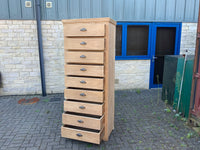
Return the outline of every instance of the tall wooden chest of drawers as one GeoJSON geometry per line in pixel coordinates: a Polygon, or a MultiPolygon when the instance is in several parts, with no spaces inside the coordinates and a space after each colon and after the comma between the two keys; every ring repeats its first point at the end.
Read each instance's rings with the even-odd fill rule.
{"type": "Polygon", "coordinates": [[[64,111],[62,118],[63,125],[61,128],[61,136],[67,138],[98,144],[100,144],[101,140],[107,141],[111,132],[114,128],[114,72],[115,50],[115,42],[116,22],[109,18],[96,18],[92,19],[81,19],[63,20],[64,31],[65,67],[65,86],[64,95],[65,99],[64,104],[64,111]]]}

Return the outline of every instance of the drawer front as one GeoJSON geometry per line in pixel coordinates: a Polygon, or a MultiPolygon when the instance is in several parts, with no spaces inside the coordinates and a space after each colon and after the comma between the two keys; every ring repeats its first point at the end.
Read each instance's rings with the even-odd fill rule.
{"type": "Polygon", "coordinates": [[[65,38],[64,47],[65,49],[72,50],[104,50],[104,38],[65,38]]]}
{"type": "Polygon", "coordinates": [[[101,130],[103,126],[104,116],[103,116],[100,118],[99,119],[95,118],[82,116],[67,114],[63,114],[62,117],[62,121],[64,125],[69,125],[81,127],[86,128],[98,130],[101,130]]]}
{"type": "Polygon", "coordinates": [[[75,63],[90,64],[104,64],[104,52],[75,52],[65,51],[65,61],[68,63],[75,63]]]}
{"type": "Polygon", "coordinates": [[[105,25],[103,24],[65,24],[64,27],[64,36],[73,36],[71,37],[76,36],[104,36],[105,34],[105,25]]]}
{"type": "Polygon", "coordinates": [[[95,91],[83,90],[69,89],[65,89],[64,91],[64,95],[65,99],[81,100],[85,101],[96,102],[103,103],[103,98],[104,100],[103,96],[104,96],[103,92],[99,91],[95,91]]]}
{"type": "Polygon", "coordinates": [[[101,77],[104,77],[104,66],[99,66],[83,65],[71,65],[67,64],[66,66],[65,64],[65,75],[70,75],[85,76],[101,77]]]}
{"type": "Polygon", "coordinates": [[[102,116],[103,114],[103,104],[93,104],[80,102],[68,101],[64,101],[64,111],[79,113],[84,114],[89,114],[93,115],[102,116]]]}
{"type": "Polygon", "coordinates": [[[65,86],[68,87],[82,88],[93,89],[103,90],[103,79],[90,78],[74,77],[65,77],[65,86]]]}
{"type": "Polygon", "coordinates": [[[61,129],[61,136],[67,138],[69,138],[82,141],[98,144],[100,144],[102,138],[104,134],[104,130],[103,129],[99,132],[86,131],[72,128],[62,126],[61,129]]]}

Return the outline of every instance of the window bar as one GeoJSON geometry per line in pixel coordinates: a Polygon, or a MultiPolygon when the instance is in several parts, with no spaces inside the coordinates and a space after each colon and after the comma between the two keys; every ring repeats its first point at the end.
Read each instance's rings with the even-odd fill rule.
{"type": "Polygon", "coordinates": [[[122,27],[122,57],[125,57],[126,56],[127,42],[127,24],[123,24],[122,27]]]}

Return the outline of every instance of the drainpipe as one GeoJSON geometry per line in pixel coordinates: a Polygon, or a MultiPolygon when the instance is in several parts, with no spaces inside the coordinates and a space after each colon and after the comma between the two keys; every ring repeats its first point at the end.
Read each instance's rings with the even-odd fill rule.
{"type": "Polygon", "coordinates": [[[42,34],[41,27],[41,13],[40,9],[41,3],[40,5],[40,0],[35,0],[36,9],[36,13],[37,29],[38,43],[39,53],[40,69],[41,80],[42,92],[42,96],[46,96],[46,92],[45,77],[44,65],[43,50],[42,34]]]}

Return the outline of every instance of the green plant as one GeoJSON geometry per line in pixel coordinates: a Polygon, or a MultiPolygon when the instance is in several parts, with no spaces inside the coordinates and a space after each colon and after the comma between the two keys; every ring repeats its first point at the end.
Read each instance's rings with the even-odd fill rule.
{"type": "Polygon", "coordinates": [[[37,112],[41,112],[38,110],[34,111],[37,112]]]}
{"type": "Polygon", "coordinates": [[[51,111],[47,110],[46,113],[49,114],[50,112],[51,111]]]}
{"type": "Polygon", "coordinates": [[[122,118],[120,119],[124,122],[126,122],[128,121],[124,118],[122,118]]]}
{"type": "Polygon", "coordinates": [[[127,94],[123,94],[122,97],[127,97],[127,94]]]}
{"type": "Polygon", "coordinates": [[[171,110],[167,107],[168,108],[164,109],[165,112],[170,113],[171,113],[171,110]]]}
{"type": "Polygon", "coordinates": [[[181,137],[181,140],[185,139],[183,138],[185,137],[181,137]]]}
{"type": "Polygon", "coordinates": [[[179,130],[179,129],[176,125],[175,128],[174,126],[175,130],[179,130]]]}
{"type": "Polygon", "coordinates": [[[88,148],[92,147],[92,144],[88,144],[87,146],[88,148]]]}
{"type": "Polygon", "coordinates": [[[193,132],[192,134],[191,132],[187,134],[187,138],[189,139],[189,138],[193,137],[193,132]]]}
{"type": "Polygon", "coordinates": [[[188,120],[185,118],[181,118],[182,121],[186,122],[188,120]]]}
{"type": "Polygon", "coordinates": [[[165,105],[167,105],[168,104],[168,100],[165,100],[165,105]]]}
{"type": "Polygon", "coordinates": [[[141,94],[141,90],[140,89],[136,89],[136,93],[139,94],[141,94]]]}
{"type": "Polygon", "coordinates": [[[175,115],[174,117],[178,120],[179,120],[183,117],[181,117],[181,112],[180,112],[176,114],[175,115]]]}
{"type": "Polygon", "coordinates": [[[130,130],[130,128],[127,128],[128,133],[130,130]]]}
{"type": "Polygon", "coordinates": [[[161,119],[158,115],[157,119],[160,120],[161,119]]]}
{"type": "Polygon", "coordinates": [[[168,131],[169,135],[169,136],[173,136],[172,131],[168,131]]]}
{"type": "Polygon", "coordinates": [[[139,141],[139,144],[143,143],[141,142],[143,141],[139,141]]]}
{"type": "Polygon", "coordinates": [[[45,100],[41,100],[44,102],[49,102],[49,99],[43,99],[45,100]]]}
{"type": "Polygon", "coordinates": [[[134,143],[134,140],[131,140],[130,143],[134,143]]]}
{"type": "Polygon", "coordinates": [[[183,144],[181,144],[181,147],[187,147],[187,145],[183,144]]]}

